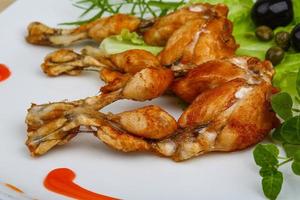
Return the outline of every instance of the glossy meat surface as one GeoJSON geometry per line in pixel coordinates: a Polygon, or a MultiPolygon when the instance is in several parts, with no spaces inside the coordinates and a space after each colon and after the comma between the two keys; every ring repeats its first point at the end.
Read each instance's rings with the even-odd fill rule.
{"type": "Polygon", "coordinates": [[[232,34],[232,23],[226,18],[224,16],[205,21],[204,23],[202,19],[193,20],[186,22],[186,24],[182,26],[171,36],[166,45],[163,51],[160,53],[159,58],[162,65],[166,65],[168,66],[177,63],[198,65],[210,60],[226,58],[233,56],[235,53],[235,51],[238,47],[232,34]]]}
{"type": "Polygon", "coordinates": [[[133,31],[137,29],[140,23],[139,19],[133,16],[121,14],[117,14],[112,16],[98,19],[94,21],[87,24],[82,25],[74,29],[63,29],[51,28],[39,22],[32,22],[28,27],[28,34],[26,38],[27,42],[37,45],[56,46],[68,46],[78,41],[84,40],[91,39],[99,43],[100,42],[107,37],[112,35],[116,35],[121,33],[122,29],[128,29],[129,31],[133,31]]]}
{"type": "Polygon", "coordinates": [[[220,60],[213,60],[200,65],[189,71],[185,76],[174,81],[171,86],[171,90],[178,96],[187,102],[192,102],[199,94],[208,89],[214,88],[234,79],[239,78],[246,80],[249,84],[256,84],[262,81],[267,81],[265,82],[271,83],[272,76],[274,75],[274,70],[270,62],[266,61],[261,61],[255,58],[249,57],[232,57],[232,58],[220,60]]]}
{"type": "MultiPolygon", "coordinates": [[[[43,71],[49,76],[70,75],[78,75],[84,71],[96,71],[106,85],[102,86],[99,95],[68,102],[64,101],[39,105],[33,104],[29,110],[26,118],[27,130],[27,139],[26,143],[32,156],[42,155],[58,145],[63,145],[67,143],[80,132],[91,133],[103,142],[112,148],[123,152],[146,151],[170,158],[176,161],[183,161],[207,153],[217,151],[234,151],[244,149],[261,141],[279,122],[270,105],[270,97],[274,89],[271,83],[274,71],[271,63],[250,57],[238,57],[234,55],[238,46],[232,35],[232,23],[227,19],[228,9],[225,5],[195,4],[178,10],[165,16],[154,20],[154,24],[142,32],[147,44],[166,45],[163,50],[157,57],[144,50],[131,50],[109,56],[97,48],[86,47],[79,54],[70,49],[61,49],[50,54],[46,57],[42,66],[43,71]],[[160,97],[170,88],[175,94],[190,104],[177,121],[169,114],[160,107],[153,105],[119,113],[106,113],[99,112],[102,108],[116,101],[124,99],[139,101],[145,101],[160,97]]],[[[110,17],[103,18],[71,30],[55,29],[50,28],[40,23],[34,23],[29,26],[28,42],[41,45],[66,46],[80,40],[91,39],[99,42],[108,36],[119,34],[124,27],[133,32],[141,27],[141,19],[128,15],[118,14],[110,17]]]]}
{"type": "Polygon", "coordinates": [[[191,20],[200,19],[204,22],[205,20],[213,18],[217,16],[227,16],[228,12],[228,8],[224,5],[220,4],[214,5],[209,4],[205,3],[199,4],[201,3],[184,7],[176,11],[171,13],[166,16],[161,17],[154,21],[154,25],[149,28],[143,35],[145,40],[147,44],[160,46],[164,46],[167,42],[174,32],[186,23],[191,20]]]}
{"type": "Polygon", "coordinates": [[[271,111],[269,99],[272,90],[272,86],[266,82],[256,85],[250,85],[242,80],[237,79],[210,90],[199,95],[187,110],[183,113],[178,122],[179,126],[183,128],[182,132],[168,139],[160,141],[155,147],[158,152],[166,156],[170,156],[177,161],[182,161],[206,153],[216,151],[234,151],[243,149],[255,144],[262,140],[273,128],[279,126],[279,121],[276,117],[275,113],[271,111]],[[172,146],[172,151],[169,150],[172,146]]]}

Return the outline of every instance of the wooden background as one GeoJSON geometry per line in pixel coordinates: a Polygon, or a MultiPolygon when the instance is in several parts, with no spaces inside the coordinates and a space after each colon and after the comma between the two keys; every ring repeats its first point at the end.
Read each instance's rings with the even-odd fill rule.
{"type": "Polygon", "coordinates": [[[0,12],[4,10],[6,8],[12,3],[15,1],[13,0],[0,0],[0,12]]]}

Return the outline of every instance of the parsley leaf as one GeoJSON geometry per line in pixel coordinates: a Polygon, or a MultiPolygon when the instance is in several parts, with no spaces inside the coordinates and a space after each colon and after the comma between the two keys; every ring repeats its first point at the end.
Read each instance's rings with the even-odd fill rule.
{"type": "Polygon", "coordinates": [[[300,162],[298,162],[294,161],[292,164],[292,170],[294,173],[295,174],[300,176],[300,162]]]}
{"type": "Polygon", "coordinates": [[[267,197],[272,200],[275,200],[280,192],[282,186],[283,180],[283,176],[281,172],[277,171],[275,173],[269,176],[267,176],[263,177],[262,181],[263,191],[266,197],[267,197]]]}
{"type": "Polygon", "coordinates": [[[291,144],[300,144],[300,116],[296,116],[296,117],[291,118],[284,122],[282,126],[281,133],[282,138],[287,142],[291,144]]]}
{"type": "Polygon", "coordinates": [[[294,154],[298,151],[300,150],[300,145],[296,145],[287,143],[283,143],[283,147],[288,157],[294,157],[294,154]]]}
{"type": "Polygon", "coordinates": [[[284,92],[283,93],[279,93],[272,96],[271,100],[271,104],[273,109],[281,118],[285,120],[291,117],[292,117],[293,112],[292,114],[293,101],[292,98],[288,93],[284,92]]]}
{"type": "Polygon", "coordinates": [[[268,144],[262,145],[264,144],[258,144],[255,149],[253,153],[256,164],[262,167],[274,166],[278,164],[277,155],[278,157],[279,151],[275,144],[268,144]]]}

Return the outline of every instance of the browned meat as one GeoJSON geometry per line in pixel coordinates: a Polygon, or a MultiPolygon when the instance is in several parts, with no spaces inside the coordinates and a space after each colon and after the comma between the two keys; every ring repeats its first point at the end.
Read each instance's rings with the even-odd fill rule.
{"type": "Polygon", "coordinates": [[[207,91],[199,95],[182,115],[178,122],[179,126],[184,130],[171,138],[160,141],[154,146],[158,152],[166,156],[171,156],[174,160],[179,161],[185,160],[202,154],[214,151],[234,151],[243,149],[255,144],[262,140],[274,127],[278,126],[279,122],[274,112],[271,111],[269,100],[269,96],[271,95],[272,87],[269,83],[263,82],[257,85],[250,85],[240,78],[232,81],[223,84],[223,85],[207,91]]]}
{"type": "Polygon", "coordinates": [[[77,102],[73,104],[67,103],[54,103],[56,104],[39,105],[33,105],[28,111],[26,122],[28,126],[28,138],[26,142],[32,156],[36,156],[41,155],[47,152],[55,146],[65,144],[71,140],[80,131],[80,127],[86,126],[86,131],[93,131],[97,137],[107,144],[115,148],[126,152],[133,151],[142,151],[150,149],[149,143],[142,138],[155,139],[159,139],[168,136],[173,133],[177,126],[175,119],[167,113],[158,107],[154,106],[150,106],[135,110],[122,113],[115,115],[110,114],[106,115],[96,111],[90,107],[79,107],[77,102]],[[131,131],[135,136],[128,134],[126,130],[131,131]],[[98,127],[97,133],[92,127],[98,127]],[[164,128],[168,126],[168,130],[164,128]]]}
{"type": "Polygon", "coordinates": [[[154,25],[149,28],[144,34],[144,39],[147,44],[153,45],[164,46],[167,42],[174,32],[186,23],[191,20],[200,19],[204,22],[209,19],[213,18],[217,16],[222,16],[226,17],[228,13],[228,9],[225,5],[221,4],[213,5],[205,3],[195,4],[190,6],[184,7],[163,17],[158,18],[155,22],[154,25]]]}
{"type": "MultiPolygon", "coordinates": [[[[182,161],[206,153],[216,151],[234,151],[246,148],[261,141],[278,123],[275,113],[271,109],[269,100],[273,89],[271,82],[274,72],[271,63],[267,61],[262,62],[255,58],[247,57],[233,57],[237,46],[232,35],[232,24],[227,18],[228,8],[223,5],[196,4],[191,6],[182,8],[164,17],[157,19],[152,26],[143,32],[146,43],[158,45],[167,45],[157,58],[150,53],[142,50],[132,50],[113,55],[106,55],[98,49],[87,47],[80,54],[68,49],[62,49],[48,55],[42,65],[43,71],[50,76],[57,76],[62,74],[73,75],[78,75],[84,70],[93,70],[99,72],[100,78],[107,84],[101,88],[101,94],[72,102],[60,102],[41,105],[32,105],[26,118],[28,137],[26,144],[33,156],[41,155],[58,145],[65,144],[80,132],[91,132],[99,139],[111,147],[124,152],[141,151],[151,151],[170,158],[176,161],[182,161]],[[191,104],[183,113],[177,122],[167,112],[156,106],[149,106],[116,114],[104,114],[98,111],[112,102],[122,99],[128,99],[138,101],[145,101],[161,96],[169,87],[175,94],[191,104]],[[174,81],[174,76],[185,75],[179,78],[174,81]],[[171,69],[164,67],[171,65],[171,69]]],[[[29,26],[29,34],[27,39],[30,43],[43,45],[64,46],[83,39],[92,39],[98,42],[111,35],[119,34],[123,27],[133,31],[142,26],[139,19],[128,15],[120,14],[100,19],[72,30],[52,29],[39,23],[34,23],[29,26]]]]}
{"type": "Polygon", "coordinates": [[[213,60],[197,66],[197,67],[189,71],[185,76],[174,81],[171,86],[171,90],[178,96],[187,102],[192,102],[199,94],[208,89],[211,89],[221,85],[224,83],[234,79],[239,78],[246,80],[250,84],[257,84],[263,80],[270,83],[274,73],[273,67],[271,63],[267,61],[262,62],[256,58],[250,57],[232,57],[232,58],[221,60],[213,60]]]}
{"type": "Polygon", "coordinates": [[[31,23],[28,27],[28,35],[26,39],[29,43],[38,45],[55,46],[68,46],[78,41],[89,39],[94,40],[99,43],[100,42],[107,37],[112,35],[116,35],[121,33],[122,29],[127,29],[130,31],[135,31],[138,27],[140,23],[140,19],[133,16],[121,14],[117,14],[112,16],[99,19],[88,24],[82,25],[77,28],[73,29],[59,29],[51,28],[39,22],[35,22],[31,23]]]}
{"type": "Polygon", "coordinates": [[[166,66],[178,63],[185,64],[190,64],[197,65],[201,64],[210,60],[226,58],[233,56],[238,46],[235,42],[235,40],[232,34],[232,24],[229,20],[224,17],[220,17],[209,20],[204,24],[202,19],[192,20],[188,21],[185,25],[181,26],[169,39],[164,50],[160,53],[159,58],[161,64],[166,66]]]}

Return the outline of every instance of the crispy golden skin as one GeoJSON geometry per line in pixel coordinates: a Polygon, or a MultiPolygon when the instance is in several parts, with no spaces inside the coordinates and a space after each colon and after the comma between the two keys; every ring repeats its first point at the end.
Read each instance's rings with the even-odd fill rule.
{"type": "Polygon", "coordinates": [[[82,53],[80,54],[70,49],[60,49],[53,52],[46,56],[42,65],[42,70],[49,76],[58,76],[63,74],[72,75],[79,75],[81,71],[86,70],[93,70],[100,71],[104,68],[109,69],[123,73],[128,73],[132,75],[142,70],[142,69],[151,67],[154,68],[162,68],[158,60],[154,55],[147,51],[143,50],[128,50],[121,53],[109,55],[105,55],[99,49],[93,48],[88,46],[81,50],[82,53]]]}
{"type": "Polygon", "coordinates": [[[65,144],[80,132],[80,127],[85,126],[90,132],[94,132],[97,137],[107,144],[115,148],[126,152],[133,151],[142,151],[150,148],[150,144],[143,138],[154,139],[160,139],[170,135],[177,129],[177,124],[175,119],[157,106],[150,106],[114,115],[112,114],[106,115],[97,111],[93,105],[81,104],[81,106],[78,102],[70,103],[59,103],[40,105],[32,105],[25,120],[28,126],[28,138],[26,143],[32,155],[36,156],[44,154],[56,145],[65,144]],[[93,129],[92,127],[97,128],[97,130],[93,129]],[[135,135],[135,136],[129,134],[131,133],[135,135]]]}
{"type": "Polygon", "coordinates": [[[160,68],[146,68],[141,71],[133,76],[128,82],[126,85],[123,90],[123,96],[126,96],[127,99],[130,99],[138,101],[143,101],[152,99],[156,98],[160,96],[166,91],[173,80],[174,77],[172,71],[168,69],[160,68]]]}
{"type": "Polygon", "coordinates": [[[246,82],[241,79],[236,79],[228,84],[224,84],[211,90],[208,90],[197,97],[193,102],[184,112],[181,116],[178,121],[179,126],[183,128],[192,127],[202,124],[204,125],[207,124],[218,116],[220,115],[220,113],[226,110],[236,102],[235,94],[237,90],[244,86],[246,82]]]}
{"type": "Polygon", "coordinates": [[[84,70],[88,70],[92,69],[94,70],[98,70],[98,71],[105,67],[113,68],[113,66],[108,59],[104,57],[100,58],[95,58],[91,56],[87,55],[79,54],[69,49],[60,49],[56,51],[49,54],[45,57],[44,61],[41,65],[43,72],[49,76],[56,76],[63,75],[63,74],[75,76],[80,74],[84,70]]]}
{"type": "Polygon", "coordinates": [[[204,29],[200,34],[199,39],[195,45],[195,47],[191,49],[187,48],[183,55],[181,62],[184,63],[189,63],[189,60],[192,59],[194,64],[200,64],[210,60],[223,58],[227,58],[233,56],[235,52],[238,47],[232,34],[233,26],[231,21],[224,17],[219,18],[215,18],[209,21],[204,29]]]}
{"type": "Polygon", "coordinates": [[[191,20],[174,32],[174,33],[170,38],[167,43],[164,49],[159,55],[160,62],[164,65],[170,65],[174,63],[175,63],[181,59],[186,48],[188,48],[189,44],[195,44],[194,39],[197,43],[198,38],[195,35],[201,28],[206,21],[207,20],[201,19],[197,19],[195,20],[191,20]]]}
{"type": "Polygon", "coordinates": [[[200,19],[204,22],[205,20],[213,18],[217,16],[224,16],[226,17],[228,13],[228,9],[225,5],[221,4],[213,5],[205,3],[194,4],[190,6],[184,7],[180,9],[165,16],[159,18],[155,20],[154,25],[149,28],[143,35],[145,40],[147,44],[153,45],[164,46],[167,42],[174,32],[186,23],[191,20],[200,19]]]}
{"type": "Polygon", "coordinates": [[[176,161],[182,161],[206,153],[214,151],[234,151],[246,148],[262,140],[269,132],[273,128],[277,126],[279,121],[271,110],[269,99],[272,89],[272,85],[264,81],[258,84],[248,84],[244,79],[236,79],[225,83],[220,86],[200,94],[182,115],[178,122],[179,127],[178,130],[175,120],[167,113],[158,107],[154,106],[147,107],[114,115],[112,114],[106,115],[98,112],[97,101],[92,97],[88,99],[80,101],[68,103],[63,102],[38,106],[34,104],[29,110],[26,120],[28,127],[28,139],[26,143],[33,156],[41,155],[57,145],[66,143],[75,136],[80,130],[80,126],[93,127],[88,129],[92,132],[103,142],[113,148],[124,152],[139,151],[150,151],[158,153],[163,156],[170,157],[176,161]]]}
{"type": "MultiPolygon", "coordinates": [[[[142,51],[135,50],[130,54],[125,53],[112,56],[103,58],[102,55],[92,57],[95,61],[103,64],[99,60],[103,59],[108,62],[107,66],[101,69],[99,76],[109,84],[102,88],[103,94],[72,102],[61,102],[37,106],[33,105],[29,112],[26,120],[28,127],[28,138],[27,143],[32,155],[41,155],[57,145],[66,143],[80,132],[80,127],[95,127],[91,131],[102,141],[113,148],[124,152],[139,151],[151,151],[170,158],[176,161],[182,161],[212,151],[232,151],[243,149],[260,141],[272,128],[276,127],[278,121],[274,113],[270,111],[269,97],[272,90],[271,80],[274,72],[271,64],[266,61],[262,62],[257,59],[248,57],[234,57],[223,60],[216,60],[205,63],[192,70],[184,77],[176,81],[172,87],[173,91],[180,91],[179,96],[189,98],[192,103],[178,120],[178,129],[176,122],[169,114],[157,107],[153,106],[143,108],[114,115],[113,114],[105,115],[97,111],[103,107],[119,99],[128,99],[143,101],[158,97],[163,94],[173,80],[172,70],[158,66],[155,57],[142,51]],[[150,61],[148,66],[142,58],[148,57],[150,61]]],[[[85,56],[90,56],[90,52],[80,55],[68,50],[62,50],[50,60],[54,63],[60,64],[62,68],[80,71],[80,68],[65,68],[62,64],[81,61],[82,65],[85,56]]]]}
{"type": "Polygon", "coordinates": [[[147,138],[154,139],[159,139],[167,137],[174,133],[177,128],[177,124],[173,117],[157,106],[148,106],[143,108],[132,111],[120,113],[110,118],[111,120],[120,124],[123,129],[135,135],[147,138]]]}
{"type": "MultiPolygon", "coordinates": [[[[96,55],[91,56],[87,54],[81,54],[77,53],[72,50],[68,49],[61,49],[47,55],[41,67],[44,73],[52,77],[63,75],[65,74],[68,75],[76,76],[82,73],[82,71],[90,71],[90,70],[99,72],[100,77],[107,85],[100,88],[101,92],[106,93],[112,92],[122,88],[128,81],[133,75],[121,73],[123,66],[118,67],[107,57],[96,55]]],[[[85,51],[86,49],[81,50],[85,51]]]]}
{"type": "MultiPolygon", "coordinates": [[[[206,153],[216,151],[236,151],[255,144],[264,138],[270,130],[278,125],[278,120],[271,110],[269,99],[273,88],[271,82],[274,71],[271,64],[267,61],[261,62],[255,58],[245,57],[232,57],[237,47],[232,34],[232,24],[227,18],[228,8],[223,5],[196,4],[192,6],[183,8],[157,20],[154,25],[144,32],[144,39],[150,44],[167,45],[157,58],[148,52],[140,50],[132,50],[113,55],[106,55],[102,52],[90,47],[83,49],[81,54],[67,49],[61,49],[47,56],[42,66],[43,71],[50,76],[57,76],[62,74],[73,75],[78,75],[84,70],[96,70],[107,85],[101,88],[101,95],[70,102],[61,102],[39,105],[33,105],[28,111],[26,121],[28,128],[28,137],[26,144],[33,156],[41,155],[58,145],[62,145],[68,142],[80,132],[91,132],[99,139],[109,146],[122,152],[143,151],[149,151],[171,158],[176,161],[182,161],[206,153]],[[104,114],[98,111],[105,106],[121,99],[128,99],[138,101],[144,101],[159,97],[169,88],[174,79],[174,74],[181,75],[187,72],[186,76],[178,79],[172,84],[171,89],[180,97],[191,104],[183,113],[177,123],[172,116],[157,106],[149,106],[116,114],[104,114]],[[171,70],[162,66],[173,65],[171,70]]],[[[103,18],[91,23],[72,30],[52,29],[39,23],[34,23],[29,26],[29,33],[27,40],[32,43],[41,45],[64,46],[69,45],[79,40],[92,39],[99,42],[108,36],[117,34],[125,27],[131,31],[137,30],[140,25],[140,20],[131,16],[119,14],[107,18],[103,18]]]]}
{"type": "Polygon", "coordinates": [[[171,137],[170,139],[162,140],[154,146],[158,152],[166,156],[170,156],[177,161],[181,161],[206,153],[214,151],[234,151],[246,148],[259,142],[275,127],[280,124],[274,112],[271,111],[269,99],[273,86],[268,83],[264,82],[257,85],[249,85],[243,80],[237,79],[226,83],[221,86],[210,90],[199,95],[187,110],[183,113],[178,122],[179,126],[183,128],[183,132],[171,137]]]}
{"type": "Polygon", "coordinates": [[[156,98],[160,96],[168,89],[174,78],[173,72],[169,69],[160,66],[156,58],[149,53],[141,50],[133,50],[131,54],[127,52],[115,55],[111,59],[115,67],[119,69],[119,71],[124,72],[123,74],[113,71],[114,70],[103,69],[100,74],[103,80],[109,80],[108,84],[100,89],[102,92],[106,93],[118,90],[120,89],[122,94],[122,98],[140,101],[150,100],[156,98]],[[149,63],[145,62],[144,58],[149,57],[149,63]]]}
{"type": "MultiPolygon", "coordinates": [[[[130,99],[138,101],[143,101],[152,99],[162,95],[169,86],[173,80],[173,74],[171,70],[166,68],[156,68],[150,67],[145,68],[133,75],[127,74],[129,76],[119,75],[122,79],[121,86],[112,89],[107,93],[103,93],[97,96],[71,102],[62,102],[40,105],[33,105],[28,111],[26,122],[28,126],[28,139],[26,143],[28,147],[33,155],[39,155],[43,154],[53,147],[57,145],[66,143],[78,133],[80,126],[103,126],[101,130],[109,130],[114,128],[105,128],[107,124],[103,124],[103,115],[96,111],[111,103],[120,99],[130,99]]],[[[143,120],[138,122],[142,123],[136,131],[122,120],[120,121],[121,125],[131,130],[135,135],[139,134],[144,137],[155,138],[159,138],[172,133],[176,123],[172,117],[155,107],[151,107],[140,111],[134,111],[133,115],[145,116],[143,120]],[[154,119],[158,120],[160,116],[166,120],[160,123],[154,123],[154,119]],[[157,132],[158,129],[163,130],[165,125],[169,127],[169,131],[163,132],[157,132]],[[141,127],[146,124],[149,126],[142,130],[141,127]],[[147,130],[149,132],[138,132],[147,130]]],[[[109,81],[115,82],[117,75],[113,78],[106,75],[109,81]]],[[[124,138],[134,138],[132,135],[124,138]]],[[[123,113],[123,115],[131,115],[128,113],[123,113]]],[[[126,141],[121,144],[128,144],[126,141]]],[[[98,134],[100,138],[100,131],[98,134]]],[[[107,141],[106,143],[112,144],[107,141]]]]}
{"type": "Polygon", "coordinates": [[[45,59],[44,63],[41,65],[44,72],[49,76],[58,76],[63,74],[74,75],[79,75],[84,70],[95,70],[100,72],[99,74],[102,80],[108,84],[101,88],[102,93],[107,93],[122,89],[123,91],[123,95],[130,99],[143,100],[147,100],[158,97],[160,95],[165,91],[173,80],[174,76],[171,70],[166,68],[162,67],[156,57],[147,51],[141,50],[131,50],[108,56],[104,56],[96,50],[92,50],[91,48],[82,50],[85,54],[80,54],[68,49],[64,49],[58,50],[48,55],[45,59]],[[92,51],[92,57],[88,54],[92,51]]]}
{"type": "MultiPolygon", "coordinates": [[[[110,87],[109,89],[105,88],[103,93],[97,96],[87,98],[83,100],[79,100],[74,102],[81,102],[93,105],[95,108],[95,110],[99,110],[104,107],[116,101],[123,99],[128,99],[138,101],[143,101],[150,100],[156,98],[160,96],[168,89],[174,78],[173,74],[171,70],[166,68],[146,68],[133,75],[125,76],[122,75],[121,78],[113,81],[104,87],[110,87]]],[[[73,104],[73,101],[68,103],[73,104]]]]}
{"type": "Polygon", "coordinates": [[[120,72],[113,70],[105,68],[103,68],[100,72],[100,78],[107,84],[100,88],[100,91],[103,93],[109,93],[120,89],[124,87],[130,79],[133,76],[129,74],[124,74],[120,72]]]}
{"type": "MultiPolygon", "coordinates": [[[[112,35],[116,35],[120,33],[122,29],[127,29],[130,31],[140,31],[145,28],[145,23],[150,20],[145,20],[143,21],[131,15],[120,14],[116,14],[109,17],[104,17],[84,25],[82,25],[74,29],[61,29],[51,28],[39,22],[33,22],[28,27],[28,35],[26,39],[30,44],[53,46],[68,46],[78,41],[89,39],[91,39],[97,42],[101,42],[105,38],[112,35]]],[[[218,16],[222,16],[226,17],[228,13],[228,8],[222,4],[213,5],[205,3],[192,5],[180,9],[166,16],[154,19],[154,25],[147,25],[146,30],[143,34],[145,41],[149,44],[163,46],[174,32],[188,21],[196,19],[210,19],[218,16]]]]}
{"type": "Polygon", "coordinates": [[[101,126],[95,135],[97,137],[103,142],[107,145],[114,149],[124,152],[149,151],[147,150],[151,149],[151,146],[147,141],[142,138],[137,137],[132,135],[131,134],[126,132],[119,129],[117,129],[111,126],[101,126]]]}
{"type": "MultiPolygon", "coordinates": [[[[259,142],[270,132],[272,128],[276,127],[280,124],[275,114],[271,109],[269,100],[271,93],[272,89],[271,85],[264,82],[254,87],[252,91],[238,104],[228,119],[226,126],[222,130],[216,140],[215,149],[217,151],[234,151],[246,148],[259,142]]],[[[217,126],[214,123],[213,126],[217,126]]]]}
{"type": "MultiPolygon", "coordinates": [[[[116,134],[115,131],[113,137],[109,137],[109,145],[114,148],[126,152],[128,151],[128,142],[132,145],[131,151],[153,151],[163,156],[170,157],[176,161],[183,161],[209,152],[218,151],[234,151],[243,149],[255,144],[262,140],[269,132],[273,128],[280,124],[274,112],[270,110],[269,96],[271,93],[272,87],[269,83],[263,82],[257,85],[250,85],[241,79],[237,79],[223,84],[223,85],[208,91],[200,95],[186,111],[182,115],[178,123],[180,127],[175,133],[166,139],[156,141],[142,140],[147,143],[142,143],[141,138],[131,136],[131,132],[116,134]],[[141,148],[137,148],[141,143],[143,144],[141,148]],[[209,100],[216,99],[212,101],[209,100]]],[[[101,134],[111,134],[111,130],[104,133],[100,131],[101,134]]]]}
{"type": "Polygon", "coordinates": [[[153,67],[154,68],[160,68],[161,66],[158,60],[154,55],[147,51],[143,50],[129,50],[118,54],[114,54],[110,56],[109,56],[111,60],[114,65],[115,66],[123,72],[134,74],[145,68],[153,67]]]}
{"type": "Polygon", "coordinates": [[[140,23],[140,19],[133,16],[121,14],[117,14],[112,16],[99,19],[90,23],[80,26],[74,29],[59,29],[51,28],[39,22],[35,22],[31,23],[28,27],[28,35],[26,39],[29,43],[38,45],[55,46],[68,46],[78,41],[89,39],[94,40],[99,43],[105,38],[112,35],[116,35],[121,33],[122,29],[127,29],[130,31],[135,31],[138,27],[140,23]]]}
{"type": "Polygon", "coordinates": [[[202,19],[193,20],[189,21],[184,25],[179,28],[170,38],[167,43],[165,48],[159,55],[159,59],[162,65],[170,65],[175,63],[190,64],[198,65],[211,60],[225,58],[233,56],[238,46],[235,42],[235,40],[232,34],[232,23],[226,18],[224,17],[214,18],[215,19],[207,20],[204,24],[202,19]]]}
{"type": "Polygon", "coordinates": [[[208,89],[211,89],[221,85],[224,83],[234,79],[239,78],[246,80],[248,83],[253,84],[258,83],[263,80],[271,84],[271,79],[274,73],[274,70],[271,63],[267,61],[261,61],[258,59],[251,57],[232,57],[232,58],[220,60],[213,60],[197,66],[197,67],[189,71],[185,76],[174,81],[170,87],[173,92],[178,96],[187,102],[192,102],[199,94],[208,89]]]}

